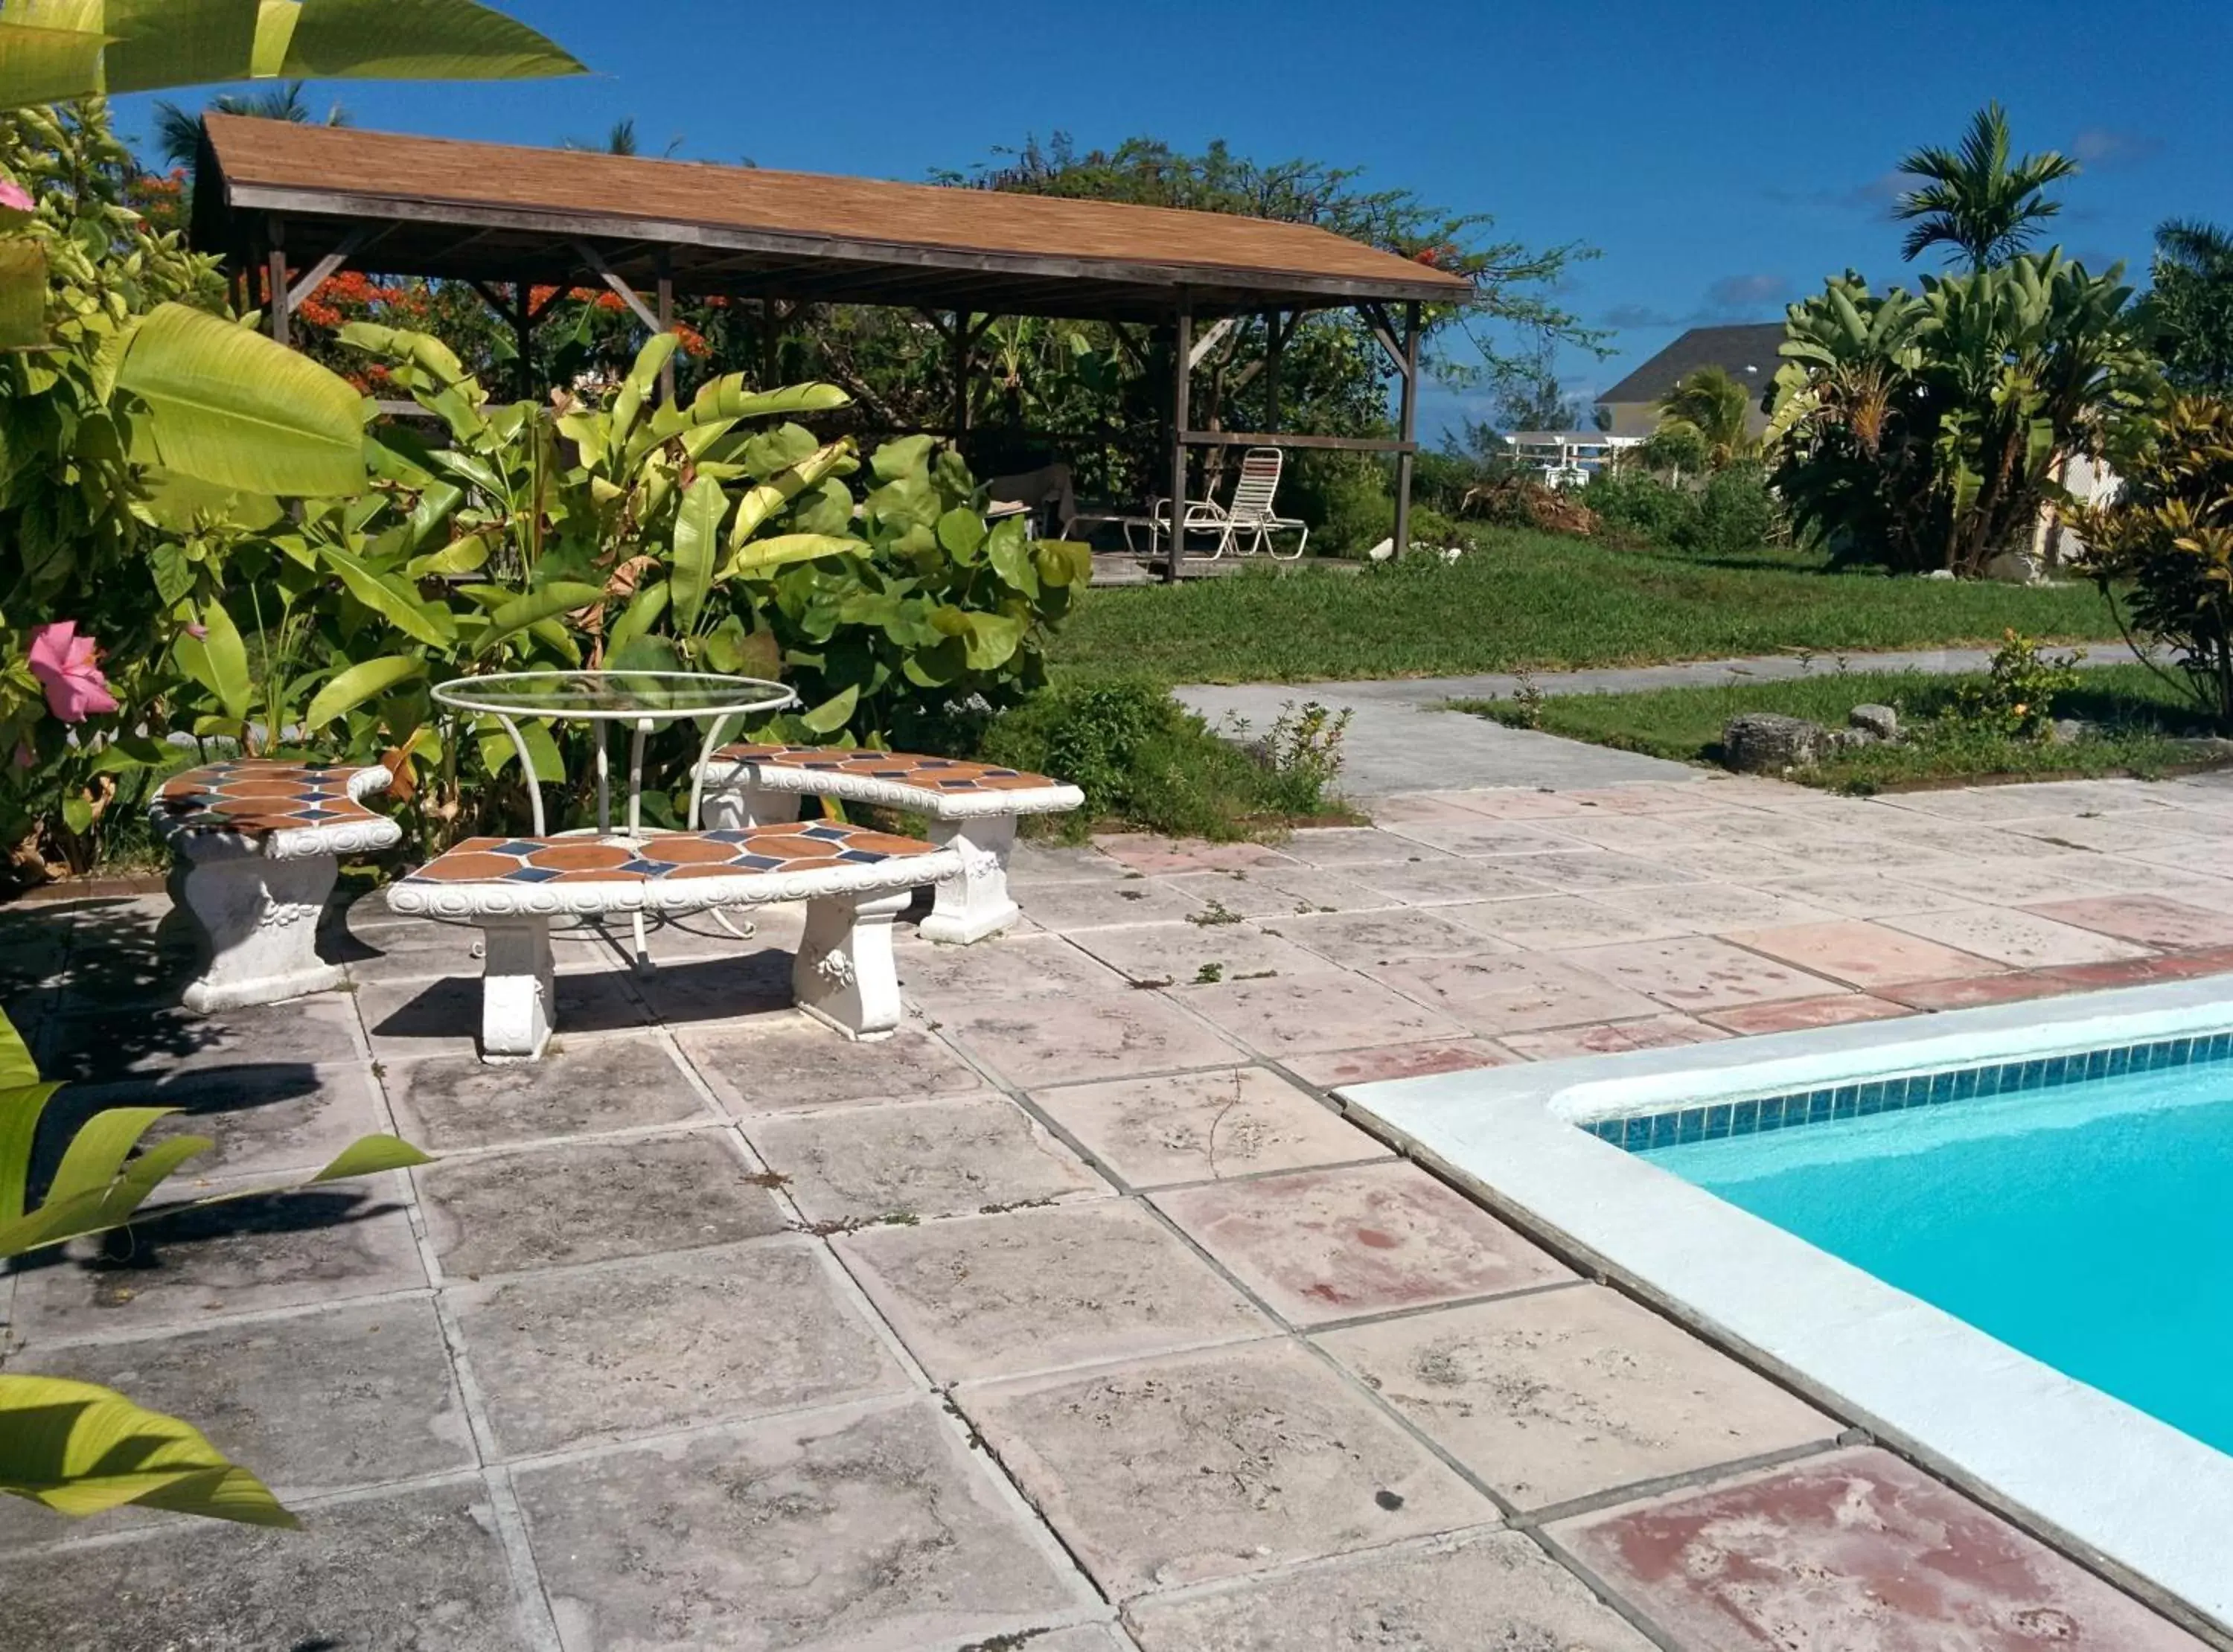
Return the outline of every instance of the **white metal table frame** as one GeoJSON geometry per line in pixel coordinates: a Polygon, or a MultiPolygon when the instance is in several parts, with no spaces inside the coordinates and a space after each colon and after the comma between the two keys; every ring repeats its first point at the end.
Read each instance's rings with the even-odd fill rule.
{"type": "MultiPolygon", "coordinates": [[[[519,725],[519,719],[631,725],[626,829],[615,835],[612,823],[610,771],[605,730],[598,728],[596,754],[598,813],[596,827],[576,831],[641,842],[643,754],[648,736],[664,724],[710,719],[693,771],[687,829],[699,828],[706,767],[731,719],[778,712],[798,703],[795,691],[769,680],[697,672],[601,670],[505,672],[458,679],[436,686],[431,693],[436,702],[459,712],[494,717],[509,736],[528,784],[534,836],[547,836],[541,778],[519,725]],[[604,702],[590,695],[569,701],[556,690],[613,690],[624,701],[630,683],[644,684],[648,698],[666,684],[687,703],[669,707],[604,702]]],[[[639,910],[633,920],[636,968],[648,968],[644,917],[639,910]]]]}

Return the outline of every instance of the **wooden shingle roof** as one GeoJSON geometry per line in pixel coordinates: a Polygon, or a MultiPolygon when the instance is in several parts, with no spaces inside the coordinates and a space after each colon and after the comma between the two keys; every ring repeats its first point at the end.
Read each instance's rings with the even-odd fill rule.
{"type": "Polygon", "coordinates": [[[248,257],[279,218],[290,262],[301,267],[334,249],[352,228],[370,239],[352,263],[387,273],[564,283],[585,274],[575,243],[589,240],[614,270],[646,287],[666,268],[679,291],[1130,320],[1167,315],[1182,301],[1203,309],[1404,301],[1463,302],[1472,290],[1464,279],[1310,226],[1222,214],[563,150],[493,145],[212,114],[197,192],[194,238],[202,247],[248,257]]]}

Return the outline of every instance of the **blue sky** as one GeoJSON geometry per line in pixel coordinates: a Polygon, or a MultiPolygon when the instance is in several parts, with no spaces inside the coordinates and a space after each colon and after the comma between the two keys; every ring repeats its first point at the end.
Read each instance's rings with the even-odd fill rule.
{"type": "MultiPolygon", "coordinates": [[[[587,80],[500,85],[328,84],[313,94],[344,102],[359,125],[518,142],[599,138],[616,117],[634,115],[648,152],[676,140],[689,158],[912,179],[1061,129],[1085,147],[1148,133],[1191,149],[1220,137],[1260,159],[1301,155],[1351,166],[1455,210],[1494,213],[1498,232],[1535,244],[1578,240],[1601,251],[1574,271],[1562,302],[1613,335],[1607,361],[1569,350],[1559,363],[1568,389],[1586,397],[1692,323],[1780,318],[1782,305],[1848,265],[1881,283],[1899,276],[1898,232],[1885,218],[1893,163],[1917,143],[1955,141],[1971,109],[1995,96],[2009,107],[2019,148],[2059,147],[2087,164],[2067,189],[2058,238],[2091,264],[2121,258],[2143,275],[2152,225],[2171,215],[2233,219],[2233,102],[2223,93],[2233,10],[2216,2],[1976,0],[1965,4],[1721,3],[1393,9],[1313,0],[1267,3],[1149,4],[746,6],[726,0],[502,0],[508,10],[563,42],[597,72],[587,80]]],[[[1466,406],[1443,391],[1422,409],[1430,429],[1466,406]]],[[[146,132],[146,99],[124,100],[125,130],[146,132]]]]}

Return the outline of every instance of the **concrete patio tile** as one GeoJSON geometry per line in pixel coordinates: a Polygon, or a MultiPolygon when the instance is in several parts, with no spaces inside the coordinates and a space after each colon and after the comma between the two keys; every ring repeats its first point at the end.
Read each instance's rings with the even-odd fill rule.
{"type": "Polygon", "coordinates": [[[1307,1352],[1283,1339],[1067,1375],[960,1389],[954,1396],[1003,1464],[1111,1597],[1244,1574],[1488,1521],[1495,1509],[1307,1352]]]}
{"type": "Polygon", "coordinates": [[[184,1084],[136,1078],[104,1085],[69,1085],[49,1102],[42,1131],[56,1141],[101,1111],[117,1107],[171,1106],[179,1110],[153,1127],[145,1139],[151,1143],[177,1135],[201,1135],[215,1143],[190,1161],[192,1173],[201,1176],[258,1175],[271,1178],[321,1168],[355,1139],[391,1128],[368,1063],[352,1062],[321,1067],[286,1064],[229,1070],[219,1084],[212,1074],[191,1075],[184,1084]]]}
{"type": "Polygon", "coordinates": [[[1427,846],[1461,856],[1493,857],[1573,849],[1574,838],[1559,831],[1519,823],[1498,821],[1466,811],[1455,811],[1455,818],[1405,823],[1395,828],[1399,835],[1427,846]]]}
{"type": "Polygon", "coordinates": [[[471,1055],[386,1063],[382,1079],[401,1135],[428,1152],[434,1153],[706,1120],[713,1112],[659,1040],[649,1037],[602,1039],[553,1050],[536,1063],[489,1064],[471,1055]]]}
{"type": "Polygon", "coordinates": [[[1111,1624],[1092,1623],[1034,1636],[1029,1642],[1029,1652],[1136,1652],[1136,1642],[1111,1624]]]}
{"type": "Polygon", "coordinates": [[[1095,881],[1064,884],[1032,891],[1022,904],[1033,921],[1050,932],[1064,934],[1106,926],[1182,920],[1203,910],[1198,901],[1165,882],[1143,876],[1113,882],[1095,881]]]}
{"type": "Polygon", "coordinates": [[[415,1172],[429,1237],[446,1278],[453,1280],[720,1245],[784,1231],[788,1216],[770,1192],[755,1181],[735,1143],[725,1132],[701,1132],[616,1141],[576,1143],[444,1161],[415,1172]]]}
{"type": "Polygon", "coordinates": [[[2135,895],[2047,903],[2028,908],[2037,915],[2100,933],[2153,946],[2190,948],[2233,945],[2233,914],[2207,910],[2158,896],[2135,895]]]}
{"type": "MultiPolygon", "coordinates": [[[[478,1054],[482,1000],[482,983],[477,972],[426,980],[368,983],[355,995],[374,1057],[385,1063],[430,1056],[478,1054]]],[[[648,1023],[648,1012],[621,972],[602,972],[591,973],[560,973],[555,978],[555,1038],[572,1044],[641,1028],[648,1023]]]]}
{"type": "Polygon", "coordinates": [[[2004,785],[1945,789],[1904,793],[1885,801],[1885,807],[1946,819],[1981,823],[1999,823],[2019,820],[2053,812],[2051,805],[2038,797],[2039,788],[2029,785],[2004,785]]]}
{"type": "MultiPolygon", "coordinates": [[[[1950,860],[1902,870],[1901,880],[1988,904],[2029,904],[2053,900],[2081,897],[2102,893],[2104,886],[2092,876],[2079,876],[2044,866],[2041,861],[2000,855],[1980,855],[1963,860],[1950,860]]],[[[2087,857],[2089,872],[2092,863],[2102,857],[2087,857]]]]}
{"type": "Polygon", "coordinates": [[[1692,811],[1718,807],[1727,792],[1706,783],[1702,776],[1699,779],[1670,782],[1644,782],[1572,790],[1564,794],[1571,800],[1589,808],[1620,814],[1649,814],[1692,811]]]}
{"type": "Polygon", "coordinates": [[[1546,827],[1568,841],[1559,846],[1565,849],[1595,848],[1653,856],[1663,850],[1696,847],[1710,841],[1724,816],[1713,813],[1649,814],[1608,813],[1599,809],[1585,809],[1574,817],[1546,823],[1546,827]]]}
{"type": "Polygon", "coordinates": [[[1559,894],[1477,903],[1439,908],[1436,915],[1524,947],[1543,951],[1601,944],[1611,940],[1657,939],[1689,932],[1683,924],[1660,918],[1650,910],[1652,897],[1672,891],[1630,892],[1644,897],[1637,903],[1643,911],[1616,907],[1605,899],[1559,894]]]}
{"type": "Polygon", "coordinates": [[[1644,920],[1681,926],[1692,933],[1709,933],[1834,920],[1842,914],[1787,894],[1741,884],[1711,882],[1646,890],[1609,891],[1595,898],[1603,904],[1644,920]]]}
{"type": "Polygon", "coordinates": [[[1522,1533],[1491,1532],[1443,1538],[1313,1564],[1276,1576],[1139,1598],[1124,1613],[1143,1652],[1350,1652],[1377,1645],[1414,1652],[1650,1652],[1654,1645],[1522,1533]]]}
{"type": "Polygon", "coordinates": [[[1123,877],[1128,870],[1090,844],[1065,844],[1026,839],[1018,842],[1010,852],[1009,871],[1011,884],[1046,885],[1066,881],[1111,880],[1123,877]]]}
{"type": "Polygon", "coordinates": [[[1424,862],[1358,865],[1349,874],[1390,900],[1416,906],[1438,906],[1549,894],[1548,884],[1527,874],[1526,868],[1544,856],[1533,855],[1497,860],[1472,859],[1452,856],[1424,862]]]}
{"type": "Polygon", "coordinates": [[[1775,878],[1805,875],[1818,862],[1803,852],[1789,852],[1741,841],[1718,841],[1676,846],[1655,852],[1653,857],[1663,865],[1699,878],[1729,883],[1752,884],[1775,878]]]}
{"type": "Polygon", "coordinates": [[[1370,827],[1302,829],[1292,833],[1286,846],[1287,853],[1305,865],[1319,868],[1346,868],[1443,859],[1445,852],[1404,835],[1370,827]]]}
{"type": "Polygon", "coordinates": [[[1250,842],[1214,842],[1197,838],[1171,838],[1145,833],[1115,833],[1101,835],[1095,842],[1103,854],[1127,868],[1148,874],[1242,870],[1255,868],[1285,867],[1297,864],[1293,858],[1264,844],[1250,842]]]}
{"type": "Polygon", "coordinates": [[[1462,1037],[1468,1028],[1370,979],[1322,966],[1318,972],[1175,988],[1173,996],[1258,1053],[1275,1058],[1399,1041],[1462,1037]]]}
{"type": "Polygon", "coordinates": [[[1543,953],[1438,960],[1378,967],[1367,972],[1423,1003],[1431,1004],[1471,1031],[1487,1036],[1654,1015],[1662,1007],[1651,998],[1543,953]]]}
{"type": "Polygon", "coordinates": [[[1462,794],[1419,792],[1375,797],[1370,804],[1374,823],[1380,825],[1481,820],[1484,815],[1458,799],[1462,794]]]}
{"type": "Polygon", "coordinates": [[[7,1600],[6,1633],[11,1645],[97,1652],[146,1652],[150,1647],[228,1649],[390,1648],[464,1652],[529,1652],[547,1643],[535,1628],[541,1609],[518,1597],[493,1510],[478,1477],[382,1496],[331,1502],[307,1511],[303,1531],[173,1519],[154,1531],[115,1542],[49,1547],[0,1558],[0,1596],[7,1600]]]}
{"type": "MultiPolygon", "coordinates": [[[[1007,1082],[1025,1089],[1055,1083],[1089,1082],[1164,1071],[1232,1064],[1238,1052],[1234,1045],[1155,992],[1128,989],[1115,996],[1049,998],[947,1011],[941,1020],[944,1030],[1007,1082]]],[[[1189,992],[1228,990],[1192,987],[1189,992]]],[[[1277,981],[1248,985],[1276,987],[1277,981]]]]}
{"type": "Polygon", "coordinates": [[[1847,992],[1835,995],[1737,1006],[1709,1012],[1703,1018],[1735,1034],[1749,1035],[1850,1024],[1898,1017],[1911,1012],[1904,1005],[1859,992],[1847,992]]]}
{"type": "MultiPolygon", "coordinates": [[[[282,1194],[238,1198],[211,1208],[146,1218],[105,1242],[90,1239],[28,1259],[16,1282],[12,1328],[18,1339],[32,1342],[211,1322],[216,1314],[258,1312],[423,1288],[428,1283],[405,1208],[407,1186],[393,1174],[282,1194]]],[[[176,1193],[198,1199],[238,1190],[238,1184],[195,1185],[189,1177],[176,1193]]]]}
{"type": "Polygon", "coordinates": [[[1452,914],[1471,908],[1425,908],[1392,907],[1373,912],[1337,914],[1274,920],[1272,926],[1279,935],[1309,948],[1325,960],[1351,968],[1417,958],[1463,955],[1505,949],[1502,943],[1487,938],[1481,932],[1449,920],[1452,914]]]}
{"type": "Polygon", "coordinates": [[[1570,1271],[1483,1210],[1413,1165],[1395,1163],[1295,1174],[1156,1193],[1153,1202],[1291,1324],[1306,1325],[1518,1290],[1571,1279],[1570,1271]]]}
{"type": "Polygon", "coordinates": [[[1325,1105],[1264,1068],[1249,1068],[1042,1089],[1032,1098],[1128,1184],[1143,1188],[1387,1155],[1387,1149],[1325,1105]]]}
{"type": "MultiPolygon", "coordinates": [[[[29,1350],[8,1360],[11,1375],[49,1374],[118,1389],[144,1407],[191,1420],[217,1447],[290,1500],[374,1484],[472,1469],[478,1460],[431,1297],[345,1305],[320,1312],[226,1322],[164,1337],[29,1350]]],[[[124,1526],[175,1519],[138,1509],[117,1509],[65,1528],[46,1510],[11,1498],[0,1509],[0,1551],[67,1535],[96,1536],[124,1526]]]]}
{"type": "Polygon", "coordinates": [[[1599,1285],[1585,1285],[1323,1333],[1315,1340],[1481,1480],[1521,1509],[1538,1509],[1599,1493],[1814,1443],[1832,1443],[1843,1427],[1654,1313],[1599,1285]]]}
{"type": "Polygon", "coordinates": [[[2207,952],[2171,953],[2059,968],[2041,972],[2074,988],[2089,989],[2186,979],[2233,971],[2233,958],[2226,955],[2229,949],[2212,949],[2207,952]]]}
{"type": "Polygon", "coordinates": [[[1575,800],[1570,794],[1532,787],[1510,787],[1419,794],[1494,820],[1552,820],[1588,816],[1592,811],[1590,804],[1575,800]]]}
{"type": "Polygon", "coordinates": [[[1945,1011],[2060,995],[2074,990],[2077,985],[2056,972],[2017,972],[1934,981],[1889,985],[1878,989],[1879,995],[1920,1011],[1945,1011]]]}
{"type": "Polygon", "coordinates": [[[1701,935],[1572,950],[1560,954],[1565,959],[1676,1009],[1699,1011],[1776,999],[1820,995],[1833,985],[1820,977],[1777,963],[1727,941],[1701,935]]]}
{"type": "Polygon", "coordinates": [[[1198,904],[1201,915],[1214,919],[1220,911],[1250,919],[1283,918],[1318,912],[1318,903],[1281,885],[1299,883],[1307,886],[1314,881],[1348,891],[1370,904],[1385,904],[1385,897],[1334,874],[1297,866],[1273,881],[1270,875],[1224,872],[1188,873],[1155,880],[1198,904]]]}
{"type": "Polygon", "coordinates": [[[2147,949],[2026,911],[1982,907],[1884,920],[1887,926],[2015,967],[2028,968],[2076,965],[2145,956],[2147,949]]]}
{"type": "Polygon", "coordinates": [[[1201,924],[1184,922],[1119,927],[1078,932],[1074,943],[1136,983],[1149,985],[1187,984],[1204,977],[1226,979],[1260,974],[1287,974],[1325,968],[1323,959],[1253,924],[1243,921],[1201,924]]]}
{"type": "Polygon", "coordinates": [[[329,992],[281,1004],[231,1010],[201,1017],[174,1008],[119,1016],[112,1001],[87,1002],[84,1014],[62,1013],[47,1024],[42,1037],[41,1066],[45,1078],[92,1083],[159,1079],[177,1093],[202,1085],[228,1087],[279,1070],[306,1077],[309,1069],[361,1061],[355,1005],[348,993],[329,992]]]}
{"type": "Polygon", "coordinates": [[[608,1648],[720,1648],[731,1652],[814,1648],[827,1652],[909,1652],[972,1641],[987,1648],[1093,1604],[1091,1592],[927,1402],[894,1407],[857,1408],[724,1429],[521,1472],[515,1480],[530,1538],[568,1652],[608,1648]]]}
{"type": "Polygon", "coordinates": [[[952,1007],[1025,997],[1120,992],[1126,985],[1123,978],[1067,940],[1050,933],[1002,937],[961,946],[914,941],[895,947],[899,979],[904,997],[935,1012],[952,1007]]]}
{"type": "Polygon", "coordinates": [[[576,1270],[512,1276],[498,1283],[452,1286],[447,1292],[500,1449],[511,1456],[906,1390],[908,1376],[842,1291],[813,1241],[771,1239],[576,1270]]]}
{"type": "Polygon", "coordinates": [[[759,1120],[750,1126],[752,1143],[811,1223],[834,1225],[897,1216],[935,1217],[1001,1206],[1108,1193],[1111,1188],[1039,1124],[1003,1096],[986,1095],[759,1120]]]}
{"type": "Polygon", "coordinates": [[[1514,1057],[1500,1045],[1481,1038],[1462,1038],[1370,1047],[1325,1054],[1290,1056],[1282,1064],[1305,1082],[1329,1089],[1351,1084],[1510,1064],[1514,1057]]]}
{"type": "Polygon", "coordinates": [[[755,942],[735,944],[726,954],[674,959],[660,964],[648,978],[634,979],[633,990],[644,1000],[654,1019],[674,1029],[696,1023],[789,1011],[795,1001],[791,979],[797,942],[782,948],[758,945],[755,942]]]}
{"type": "Polygon", "coordinates": [[[2152,810],[2133,815],[2107,816],[2056,816],[2011,821],[1997,826],[1995,831],[2033,838],[2056,848],[2097,853],[2119,854],[2190,847],[2193,835],[2163,829],[2153,824],[2171,811],[2152,810]]]}
{"type": "Polygon", "coordinates": [[[1396,899],[1357,879],[1352,873],[1307,868],[1247,874],[1252,882],[1292,898],[1296,911],[1344,912],[1380,909],[1396,904],[1396,899]]]}
{"type": "Polygon", "coordinates": [[[1700,875],[1678,868],[1667,862],[1606,850],[1578,849],[1572,851],[1533,855],[1510,863],[1530,879],[1558,893],[1592,894],[1615,889],[1661,887],[1704,881],[1700,875]]]}
{"type": "Polygon", "coordinates": [[[832,1239],[832,1246],[907,1346],[937,1382],[973,1381],[1123,1359],[1161,1351],[1273,1335],[1275,1325],[1137,1203],[1113,1200],[924,1224],[863,1229],[832,1239]]]}
{"type": "Polygon", "coordinates": [[[2200,1652],[2200,1642],[2034,1540],[1884,1451],[1865,1448],[1831,1454],[1702,1490],[1690,1491],[1552,1525],[1552,1537],[1682,1643],[1736,1652],[2030,1652],[2050,1644],[2080,1652],[2200,1652]]]}
{"type": "Polygon", "coordinates": [[[1865,920],[1848,920],[1731,933],[1728,939],[1744,946],[1789,962],[1820,975],[1872,992],[1894,984],[1998,972],[2000,964],[1865,920]]]}
{"type": "Polygon", "coordinates": [[[1629,1021],[1502,1035],[1501,1042],[1518,1057],[1533,1061],[1647,1049],[1675,1047],[1718,1040],[1728,1035],[1722,1030],[1687,1016],[1669,1013],[1629,1021]]]}
{"type": "Polygon", "coordinates": [[[1789,897],[1849,917],[1881,918],[1959,908],[1972,904],[1967,898],[1878,873],[1820,873],[1803,877],[1770,881],[1761,885],[1764,892],[1789,897]]]}
{"type": "Polygon", "coordinates": [[[675,1038],[682,1051],[729,1112],[744,1116],[888,1097],[905,1098],[982,1089],[984,1080],[937,1037],[906,1024],[884,1040],[852,1041],[801,1014],[757,1024],[675,1029],[675,1038]]]}

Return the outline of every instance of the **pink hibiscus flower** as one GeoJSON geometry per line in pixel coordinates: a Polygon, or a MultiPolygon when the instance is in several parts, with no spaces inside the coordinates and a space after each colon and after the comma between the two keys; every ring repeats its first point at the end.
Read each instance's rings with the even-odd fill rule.
{"type": "Polygon", "coordinates": [[[96,663],[96,645],[91,637],[77,637],[75,621],[61,621],[33,628],[28,658],[30,672],[42,686],[49,709],[64,723],[81,723],[90,714],[114,712],[120,708],[96,663]]]}
{"type": "Polygon", "coordinates": [[[35,203],[31,196],[19,185],[0,179],[0,205],[26,212],[35,211],[35,203]]]}

